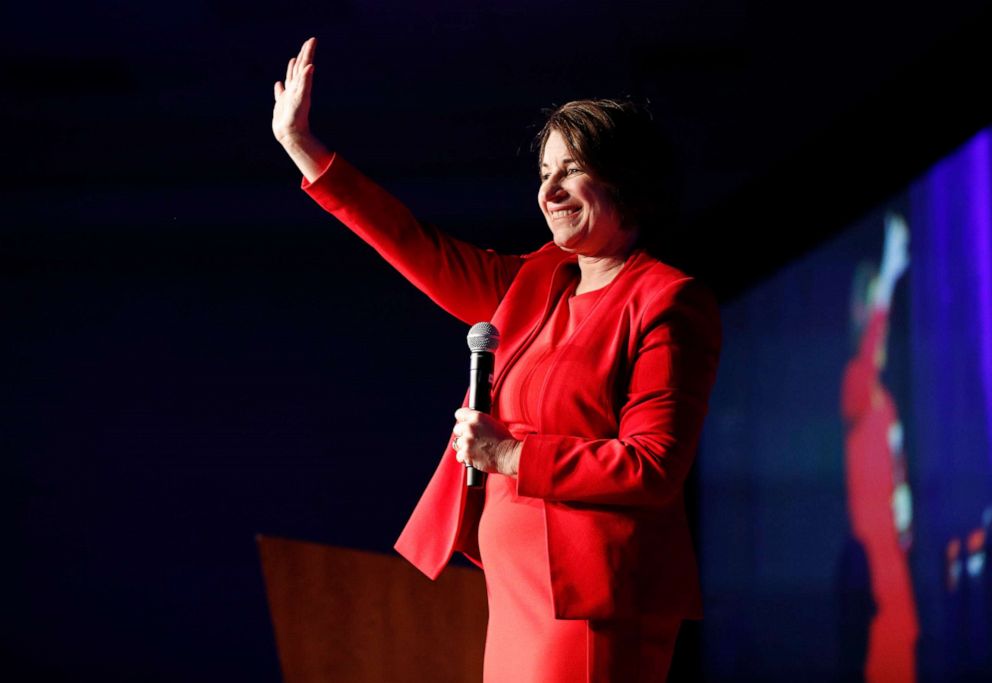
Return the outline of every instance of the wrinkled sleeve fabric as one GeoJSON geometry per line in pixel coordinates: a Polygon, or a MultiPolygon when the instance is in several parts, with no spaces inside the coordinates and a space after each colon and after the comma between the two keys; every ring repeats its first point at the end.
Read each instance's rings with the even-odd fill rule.
{"type": "Polygon", "coordinates": [[[662,507],[680,494],[695,453],[717,367],[721,336],[718,306],[709,291],[689,278],[668,285],[646,305],[637,334],[616,438],[592,439],[566,435],[534,434],[524,437],[519,464],[517,494],[556,502],[647,507],[662,507]]]}
{"type": "Polygon", "coordinates": [[[521,265],[524,257],[498,254],[454,238],[415,218],[406,206],[361,173],[338,154],[334,154],[325,170],[311,183],[304,178],[301,186],[320,206],[333,215],[373,248],[408,280],[449,313],[469,324],[490,319],[521,265]]]}

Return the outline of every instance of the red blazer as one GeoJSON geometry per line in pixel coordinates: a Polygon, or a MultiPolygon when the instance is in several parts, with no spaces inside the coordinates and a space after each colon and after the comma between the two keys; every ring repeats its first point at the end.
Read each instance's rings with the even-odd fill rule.
{"type": "MultiPolygon", "coordinates": [[[[615,619],[649,613],[701,617],[698,574],[683,503],[683,484],[691,466],[716,371],[720,342],[719,312],[713,297],[692,279],[641,251],[635,251],[569,340],[561,345],[544,387],[536,433],[523,438],[516,493],[544,500],[550,581],[556,618],[615,619]]],[[[320,177],[302,187],[322,206],[349,227],[440,306],[468,324],[490,320],[502,334],[495,360],[494,393],[499,392],[506,372],[541,327],[560,291],[578,276],[577,259],[550,243],[530,255],[505,256],[464,243],[416,220],[407,208],[336,155],[320,177]]],[[[468,505],[464,468],[456,460],[449,444],[435,473],[396,544],[396,550],[433,580],[458,549],[480,564],[477,543],[478,505],[468,505]]]]}

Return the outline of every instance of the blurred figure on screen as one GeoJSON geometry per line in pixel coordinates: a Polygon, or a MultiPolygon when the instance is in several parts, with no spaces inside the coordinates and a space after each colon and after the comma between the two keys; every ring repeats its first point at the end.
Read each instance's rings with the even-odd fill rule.
{"type": "Polygon", "coordinates": [[[867,558],[872,596],[877,609],[870,622],[864,676],[868,683],[896,682],[904,683],[916,680],[915,649],[919,628],[907,553],[912,541],[912,499],[907,481],[903,442],[903,430],[893,398],[880,379],[886,363],[888,315],[895,286],[909,266],[909,231],[902,217],[890,213],[886,218],[884,247],[880,267],[863,263],[855,274],[852,301],[852,322],[856,337],[856,353],[845,369],[842,392],[842,412],[846,425],[845,462],[848,510],[855,539],[861,544],[867,558]]]}

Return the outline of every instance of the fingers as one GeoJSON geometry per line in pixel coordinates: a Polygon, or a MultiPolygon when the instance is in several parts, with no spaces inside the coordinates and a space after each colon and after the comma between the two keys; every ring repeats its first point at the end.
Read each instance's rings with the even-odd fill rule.
{"type": "Polygon", "coordinates": [[[451,444],[452,449],[456,451],[456,460],[466,465],[471,463],[469,458],[470,450],[474,447],[476,440],[471,424],[464,422],[459,422],[454,427],[452,431],[453,437],[451,444]]]}
{"type": "Polygon", "coordinates": [[[305,70],[312,62],[316,41],[316,37],[311,37],[303,43],[297,57],[293,59],[294,65],[294,78],[302,78],[305,70]]]}
{"type": "Polygon", "coordinates": [[[505,425],[487,414],[467,408],[461,408],[455,412],[456,422],[452,429],[451,447],[455,452],[456,461],[472,466],[484,472],[499,472],[516,476],[519,458],[519,441],[505,425]]]}
{"type": "Polygon", "coordinates": [[[456,436],[452,438],[451,447],[456,453],[456,461],[468,464],[468,457],[467,446],[464,437],[456,436]]]}
{"type": "Polygon", "coordinates": [[[455,452],[457,461],[464,464],[470,464],[469,453],[471,447],[474,442],[471,436],[467,436],[463,434],[457,434],[452,438],[451,447],[455,452]]]}
{"type": "Polygon", "coordinates": [[[479,417],[481,413],[477,411],[464,407],[457,410],[454,414],[457,422],[466,422],[475,424],[479,422],[479,417]]]}
{"type": "Polygon", "coordinates": [[[293,80],[296,57],[290,59],[288,63],[287,70],[285,78],[286,87],[289,87],[293,80]]]}
{"type": "Polygon", "coordinates": [[[313,63],[313,57],[316,45],[316,37],[310,37],[302,46],[298,62],[301,66],[301,69],[313,63]]]}
{"type": "Polygon", "coordinates": [[[276,95],[277,100],[284,90],[305,86],[304,80],[311,78],[314,68],[313,61],[313,56],[316,44],[316,38],[312,37],[303,43],[298,54],[288,61],[284,83],[282,90],[277,90],[276,95]]]}
{"type": "Polygon", "coordinates": [[[308,44],[310,41],[309,39],[302,44],[299,52],[296,58],[294,58],[297,65],[303,65],[303,60],[307,51],[308,44]]]}
{"type": "Polygon", "coordinates": [[[474,442],[476,438],[476,435],[472,425],[468,423],[457,423],[452,430],[452,434],[457,442],[456,450],[459,447],[470,447],[474,442]]]}

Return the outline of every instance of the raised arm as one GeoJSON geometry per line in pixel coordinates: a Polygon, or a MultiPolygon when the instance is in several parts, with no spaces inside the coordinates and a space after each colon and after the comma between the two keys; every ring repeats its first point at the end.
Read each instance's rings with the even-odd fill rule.
{"type": "Polygon", "coordinates": [[[869,314],[860,338],[857,354],[847,364],[842,385],[841,406],[843,417],[849,421],[856,421],[868,413],[872,406],[872,396],[879,383],[879,377],[886,364],[889,311],[895,287],[908,268],[910,262],[909,245],[909,231],[904,219],[897,214],[889,213],[885,220],[885,238],[882,257],[878,273],[872,280],[868,289],[869,314]]]}
{"type": "Polygon", "coordinates": [[[905,221],[899,214],[889,213],[885,219],[885,239],[883,249],[883,253],[878,275],[872,289],[872,305],[875,310],[889,311],[894,290],[898,281],[906,271],[910,263],[909,244],[909,231],[905,221]]]}
{"type": "Polygon", "coordinates": [[[444,309],[469,324],[489,319],[522,263],[522,257],[497,254],[451,237],[432,226],[418,221],[404,205],[325,146],[311,132],[309,122],[310,97],[313,81],[316,38],[310,38],[303,45],[298,55],[289,61],[285,83],[276,82],[272,132],[304,176],[302,187],[318,203],[374,248],[405,277],[444,309]]]}

